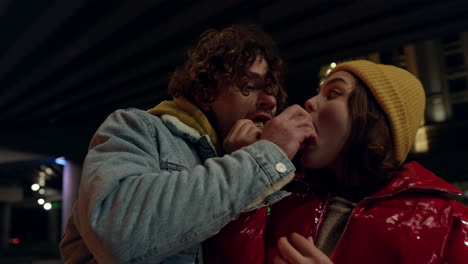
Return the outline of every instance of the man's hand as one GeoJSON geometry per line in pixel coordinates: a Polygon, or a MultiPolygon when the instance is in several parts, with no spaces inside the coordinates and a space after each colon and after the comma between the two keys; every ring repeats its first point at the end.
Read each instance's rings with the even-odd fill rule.
{"type": "Polygon", "coordinates": [[[299,149],[302,143],[307,139],[313,142],[315,141],[317,136],[315,128],[313,124],[312,118],[308,112],[298,105],[293,105],[284,110],[281,114],[277,116],[265,124],[261,138],[271,141],[277,145],[285,152],[289,159],[293,158],[299,149]]]}
{"type": "Polygon", "coordinates": [[[332,264],[332,261],[321,251],[315,246],[312,238],[310,236],[308,239],[296,233],[292,233],[288,238],[282,237],[278,240],[277,245],[279,255],[275,256],[273,260],[273,264],[332,264]]]}
{"type": "Polygon", "coordinates": [[[229,133],[226,137],[223,143],[223,146],[225,153],[229,154],[236,150],[237,150],[243,147],[251,144],[259,140],[262,130],[255,125],[254,122],[248,119],[241,119],[236,122],[231,129],[229,133]]]}

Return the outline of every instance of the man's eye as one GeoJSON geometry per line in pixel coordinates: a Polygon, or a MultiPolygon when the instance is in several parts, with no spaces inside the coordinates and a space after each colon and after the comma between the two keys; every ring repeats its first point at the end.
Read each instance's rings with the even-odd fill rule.
{"type": "Polygon", "coordinates": [[[247,84],[245,87],[245,89],[250,90],[255,90],[256,89],[254,85],[252,84],[247,84]]]}
{"type": "Polygon", "coordinates": [[[336,90],[331,90],[328,92],[327,99],[331,100],[329,99],[333,99],[341,95],[342,93],[340,91],[336,90]]]}

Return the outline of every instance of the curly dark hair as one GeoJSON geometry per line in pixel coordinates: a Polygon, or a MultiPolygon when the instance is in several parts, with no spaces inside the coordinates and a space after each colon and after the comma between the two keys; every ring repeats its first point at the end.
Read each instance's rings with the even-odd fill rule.
{"type": "Polygon", "coordinates": [[[278,108],[284,107],[287,97],[283,87],[284,62],[279,55],[278,48],[272,39],[260,28],[254,25],[236,25],[220,30],[207,30],[200,37],[198,44],[187,52],[184,65],[172,74],[169,84],[169,94],[174,97],[184,97],[195,103],[197,97],[206,102],[213,102],[217,96],[217,87],[221,85],[234,84],[244,95],[248,95],[248,85],[252,80],[252,75],[247,70],[254,62],[257,57],[265,59],[268,64],[269,70],[264,78],[265,85],[262,86],[266,93],[276,95],[278,108]]]}

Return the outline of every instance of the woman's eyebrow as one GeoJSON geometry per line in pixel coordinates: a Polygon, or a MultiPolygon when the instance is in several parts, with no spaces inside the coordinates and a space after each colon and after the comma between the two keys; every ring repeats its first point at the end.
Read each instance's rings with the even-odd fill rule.
{"type": "Polygon", "coordinates": [[[318,87],[316,91],[318,92],[316,93],[320,93],[321,88],[327,85],[334,84],[332,83],[342,82],[346,84],[347,84],[346,80],[340,77],[335,77],[335,78],[328,80],[318,87]]]}
{"type": "Polygon", "coordinates": [[[344,79],[340,77],[335,77],[335,78],[328,80],[321,86],[323,86],[338,82],[342,82],[346,84],[348,84],[345,79],[344,79]]]}

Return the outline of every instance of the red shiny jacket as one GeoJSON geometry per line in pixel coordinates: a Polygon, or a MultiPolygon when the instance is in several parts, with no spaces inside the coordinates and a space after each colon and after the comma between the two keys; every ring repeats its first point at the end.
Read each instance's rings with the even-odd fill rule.
{"type": "MultiPolygon", "coordinates": [[[[400,173],[383,189],[377,193],[362,200],[353,211],[344,232],[331,257],[332,263],[390,263],[468,263],[468,208],[448,197],[447,194],[461,194],[458,189],[437,177],[417,163],[413,162],[406,165],[404,170],[400,173]]],[[[243,214],[236,220],[227,225],[220,233],[206,242],[204,248],[205,263],[250,263],[254,264],[271,263],[276,251],[276,241],[281,237],[296,232],[306,237],[311,236],[317,238],[328,207],[328,198],[320,198],[309,193],[294,193],[274,205],[268,218],[268,209],[264,207],[243,214]]]]}

